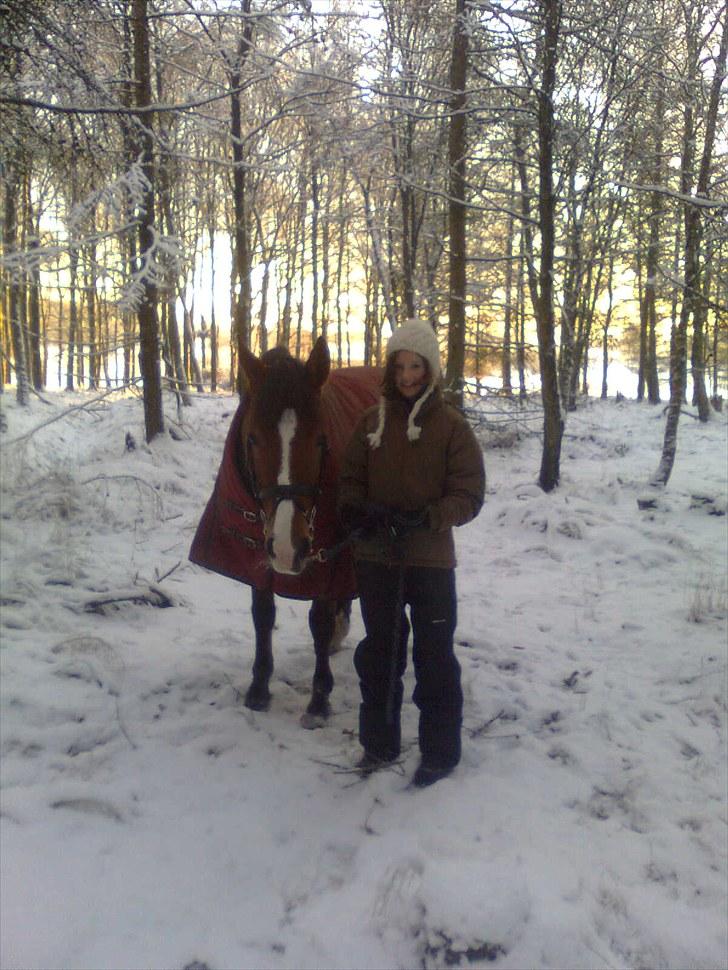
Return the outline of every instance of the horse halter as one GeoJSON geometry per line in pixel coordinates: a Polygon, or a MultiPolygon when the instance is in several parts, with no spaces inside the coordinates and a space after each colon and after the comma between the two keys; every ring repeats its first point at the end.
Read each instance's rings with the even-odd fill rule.
{"type": "Polygon", "coordinates": [[[326,437],[322,433],[317,439],[316,444],[320,451],[319,468],[317,481],[315,485],[303,484],[277,484],[259,488],[250,446],[256,443],[254,434],[248,434],[246,441],[246,463],[252,489],[252,494],[259,507],[259,512],[262,522],[266,517],[262,505],[263,501],[273,500],[273,516],[282,501],[288,500],[292,501],[295,507],[305,518],[312,534],[316,508],[315,502],[321,490],[321,483],[325,458],[328,449],[326,437]],[[302,507],[295,499],[306,497],[313,499],[313,505],[309,511],[302,507]]]}

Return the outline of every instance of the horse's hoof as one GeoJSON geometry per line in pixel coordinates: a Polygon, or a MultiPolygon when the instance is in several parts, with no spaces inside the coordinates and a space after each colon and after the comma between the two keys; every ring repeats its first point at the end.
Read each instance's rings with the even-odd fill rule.
{"type": "Polygon", "coordinates": [[[244,701],[245,706],[254,711],[265,712],[270,708],[271,697],[270,693],[262,693],[254,691],[252,687],[246,693],[244,701]]]}
{"type": "Polygon", "coordinates": [[[312,729],[319,728],[324,726],[330,714],[330,705],[326,694],[322,693],[314,692],[306,711],[301,717],[300,722],[303,727],[307,729],[312,729]]]}
{"type": "Polygon", "coordinates": [[[324,727],[326,723],[326,717],[321,714],[314,714],[307,711],[300,717],[300,723],[302,727],[308,730],[312,730],[324,727]]]}

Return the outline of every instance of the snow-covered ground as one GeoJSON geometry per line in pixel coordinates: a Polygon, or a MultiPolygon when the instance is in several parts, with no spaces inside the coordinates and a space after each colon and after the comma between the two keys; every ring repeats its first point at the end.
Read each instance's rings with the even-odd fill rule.
{"type": "Polygon", "coordinates": [[[656,508],[641,511],[636,504],[658,462],[664,424],[662,409],[627,401],[591,402],[569,417],[562,458],[562,487],[547,496],[536,487],[541,445],[533,434],[508,443],[511,421],[504,413],[497,434],[481,425],[488,475],[488,501],[477,521],[458,531],[459,649],[467,704],[463,762],[452,777],[422,792],[407,786],[417,760],[415,709],[405,705],[403,762],[362,782],[354,773],[358,692],[351,654],[362,629],[357,607],[349,639],[332,663],[336,681],[330,724],[312,733],[299,727],[314,664],[303,603],[279,600],[273,706],[263,715],[242,706],[252,655],[248,589],[189,565],[186,552],[213,481],[235,400],[201,396],[173,427],[178,436],[144,445],[140,400],[54,395],[21,413],[5,394],[2,472],[2,802],[1,963],[3,968],[445,968],[721,968],[727,966],[726,671],[726,415],[715,415],[707,427],[683,415],[675,471],[656,508]],[[86,406],[38,428],[74,404],[86,406]]]}

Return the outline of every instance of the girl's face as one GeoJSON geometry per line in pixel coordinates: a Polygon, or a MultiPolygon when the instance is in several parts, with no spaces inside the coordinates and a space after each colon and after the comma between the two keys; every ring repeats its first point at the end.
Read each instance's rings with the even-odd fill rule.
{"type": "Polygon", "coordinates": [[[427,384],[427,366],[425,360],[419,355],[413,352],[405,350],[401,350],[396,353],[394,377],[396,388],[402,396],[408,399],[415,398],[427,384]]]}

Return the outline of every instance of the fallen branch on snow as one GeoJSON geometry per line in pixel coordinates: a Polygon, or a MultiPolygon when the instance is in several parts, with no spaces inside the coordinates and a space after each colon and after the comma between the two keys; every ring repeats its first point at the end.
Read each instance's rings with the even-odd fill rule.
{"type": "Polygon", "coordinates": [[[6,446],[17,444],[31,437],[36,433],[46,427],[78,411],[88,410],[92,405],[118,392],[132,389],[142,378],[138,378],[131,384],[113,388],[82,404],[74,405],[41,423],[34,428],[14,439],[6,443],[6,446]]]}
{"type": "Polygon", "coordinates": [[[103,615],[123,604],[142,605],[147,605],[159,608],[168,608],[176,605],[174,599],[157,586],[150,584],[147,588],[135,589],[94,597],[86,602],[83,607],[84,612],[103,615]]]}

